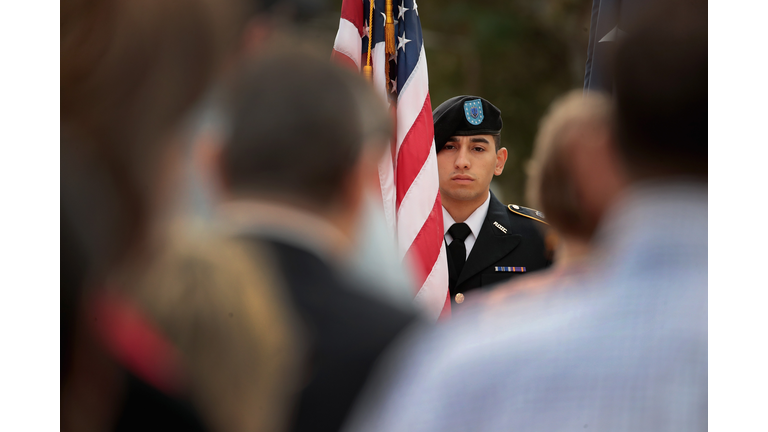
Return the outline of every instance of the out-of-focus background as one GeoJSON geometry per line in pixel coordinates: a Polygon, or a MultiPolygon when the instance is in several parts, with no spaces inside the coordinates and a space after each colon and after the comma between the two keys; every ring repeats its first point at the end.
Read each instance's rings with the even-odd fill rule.
{"type": "MultiPolygon", "coordinates": [[[[469,2],[464,0],[418,0],[418,5],[428,63],[431,98],[433,109],[448,98],[462,94],[478,95],[494,103],[503,113],[502,145],[509,150],[509,158],[504,173],[493,181],[492,190],[502,202],[527,204],[524,197],[525,163],[529,159],[538,122],[547,107],[557,96],[570,89],[582,87],[587,51],[592,0],[477,0],[469,2]]],[[[306,12],[307,19],[297,31],[309,48],[330,54],[338,27],[342,0],[305,0],[294,2],[306,12]]]]}

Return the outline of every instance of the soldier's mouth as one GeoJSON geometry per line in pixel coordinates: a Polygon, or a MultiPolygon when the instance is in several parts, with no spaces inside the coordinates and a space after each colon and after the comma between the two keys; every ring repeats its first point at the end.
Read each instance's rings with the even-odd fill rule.
{"type": "Polygon", "coordinates": [[[474,178],[470,176],[466,175],[455,175],[451,177],[451,180],[459,184],[468,184],[474,182],[474,178]]]}

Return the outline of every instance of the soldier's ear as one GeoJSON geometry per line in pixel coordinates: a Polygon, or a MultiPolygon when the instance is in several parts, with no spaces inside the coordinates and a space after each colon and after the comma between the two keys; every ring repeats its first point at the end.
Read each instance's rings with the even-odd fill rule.
{"type": "Polygon", "coordinates": [[[506,148],[502,147],[496,153],[496,164],[494,172],[494,175],[498,176],[502,174],[504,167],[508,157],[508,152],[506,148]]]}

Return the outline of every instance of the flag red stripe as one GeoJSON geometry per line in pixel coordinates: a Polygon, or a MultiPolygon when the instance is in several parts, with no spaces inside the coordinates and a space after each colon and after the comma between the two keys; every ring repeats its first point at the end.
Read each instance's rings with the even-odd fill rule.
{"type": "Polygon", "coordinates": [[[345,54],[334,49],[332,52],[332,60],[338,64],[344,67],[348,67],[354,70],[358,70],[358,67],[354,60],[349,57],[345,54]]]}
{"type": "Polygon", "coordinates": [[[442,320],[447,319],[451,317],[451,301],[450,292],[447,292],[445,304],[444,305],[439,316],[438,320],[442,320]]]}
{"type": "Polygon", "coordinates": [[[399,209],[402,200],[421,170],[431,151],[432,147],[434,132],[430,98],[428,93],[419,114],[403,140],[398,154],[396,167],[397,171],[396,178],[397,185],[396,202],[396,209],[399,209]]]}
{"type": "Polygon", "coordinates": [[[363,0],[344,0],[342,4],[341,17],[351,22],[358,30],[361,37],[363,36],[364,17],[363,4],[363,0]]]}
{"type": "Polygon", "coordinates": [[[416,279],[416,286],[421,288],[438,259],[444,236],[442,222],[442,208],[440,196],[438,192],[431,212],[405,255],[405,260],[414,264],[415,275],[416,279]]]}

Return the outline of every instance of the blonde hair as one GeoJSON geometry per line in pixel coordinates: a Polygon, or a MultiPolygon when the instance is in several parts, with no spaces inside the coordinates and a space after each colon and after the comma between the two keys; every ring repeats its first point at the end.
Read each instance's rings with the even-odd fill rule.
{"type": "Polygon", "coordinates": [[[532,158],[527,165],[528,179],[526,187],[526,197],[531,206],[542,210],[553,227],[564,233],[588,238],[594,229],[593,225],[580,209],[579,201],[563,149],[574,133],[590,128],[611,128],[612,105],[610,99],[607,95],[596,92],[585,93],[581,90],[572,90],[554,101],[540,122],[539,131],[535,140],[532,158]]]}
{"type": "Polygon", "coordinates": [[[143,309],[156,323],[181,353],[186,368],[191,399],[211,428],[220,431],[284,431],[296,390],[301,346],[292,313],[280,294],[278,282],[269,271],[268,258],[257,249],[240,241],[209,236],[177,235],[163,252],[158,254],[142,277],[132,288],[132,293],[143,309]]]}

